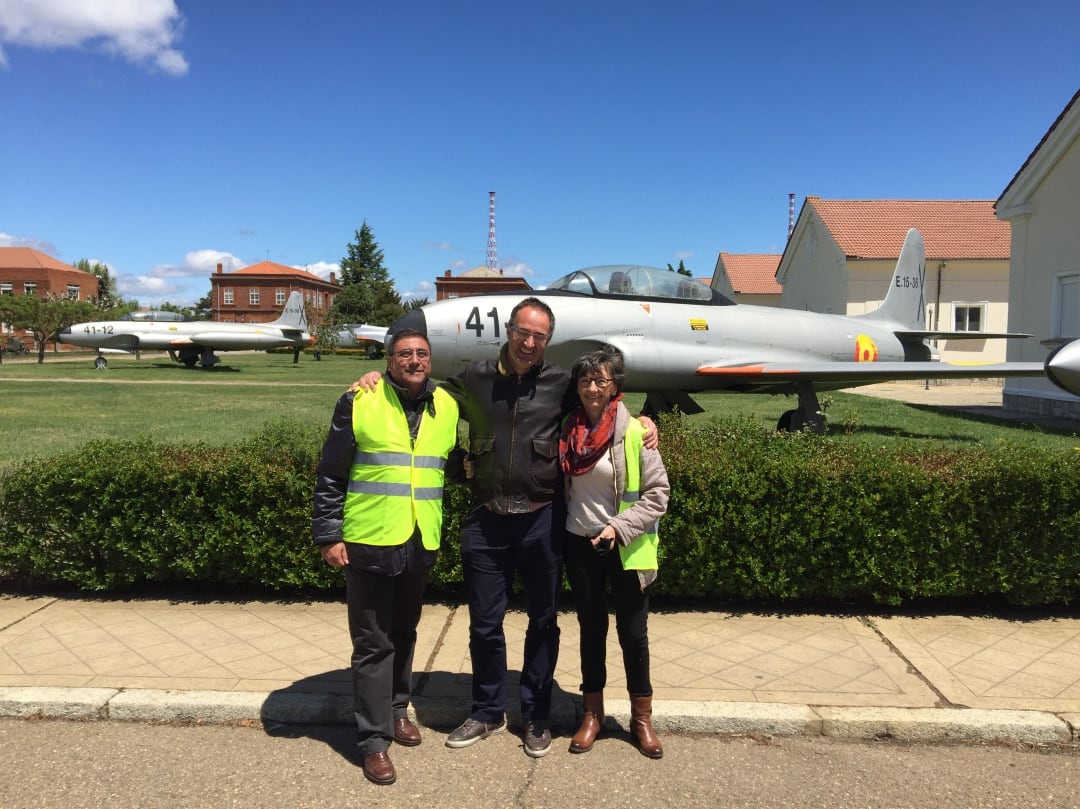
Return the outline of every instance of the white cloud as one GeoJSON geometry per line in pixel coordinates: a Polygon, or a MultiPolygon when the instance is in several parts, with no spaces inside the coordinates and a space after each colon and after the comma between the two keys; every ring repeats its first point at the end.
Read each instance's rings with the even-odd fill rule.
{"type": "Polygon", "coordinates": [[[180,38],[184,21],[173,0],[0,0],[0,67],[7,67],[8,61],[2,46],[18,46],[50,50],[77,48],[87,48],[118,55],[134,64],[151,65],[170,75],[178,76],[186,74],[189,66],[184,56],[175,46],[180,38]]]}
{"type": "Polygon", "coordinates": [[[535,273],[534,269],[527,263],[519,260],[512,256],[501,268],[505,276],[520,277],[532,277],[535,273]]]}
{"type": "Polygon", "coordinates": [[[223,272],[231,272],[246,266],[245,262],[230,253],[209,249],[187,252],[182,264],[158,264],[143,274],[121,274],[117,276],[117,283],[120,294],[125,297],[137,299],[143,305],[155,306],[166,300],[179,305],[189,305],[209,290],[209,277],[214,274],[218,263],[222,264],[223,272]]]}
{"type": "Polygon", "coordinates": [[[340,282],[341,274],[339,263],[321,261],[302,266],[296,268],[302,269],[315,275],[325,280],[329,280],[330,273],[334,273],[336,279],[340,282]]]}
{"type": "Polygon", "coordinates": [[[32,248],[55,258],[57,255],[57,250],[54,244],[46,241],[32,238],[23,238],[0,232],[0,246],[5,247],[23,247],[32,248]]]}
{"type": "Polygon", "coordinates": [[[674,256],[677,259],[683,260],[688,259],[693,257],[694,253],[691,251],[675,251],[674,256]]]}
{"type": "Polygon", "coordinates": [[[426,248],[447,251],[453,249],[453,244],[446,242],[437,242],[427,241],[422,244],[426,248]]]}

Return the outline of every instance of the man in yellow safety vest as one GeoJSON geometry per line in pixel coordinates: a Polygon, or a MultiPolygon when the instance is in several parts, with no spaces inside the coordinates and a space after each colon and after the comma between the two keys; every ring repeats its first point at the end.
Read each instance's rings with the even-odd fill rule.
{"type": "Polygon", "coordinates": [[[454,399],[430,381],[430,345],[424,333],[404,329],[388,338],[386,372],[370,392],[354,386],[338,400],[318,466],[314,503],[313,538],[326,562],[345,571],[348,618],[352,644],[353,707],[365,777],[376,784],[392,784],[397,776],[388,752],[391,741],[410,746],[421,743],[420,731],[406,715],[411,695],[412,661],[425,588],[440,547],[446,458],[455,445],[459,409],[454,399]]]}

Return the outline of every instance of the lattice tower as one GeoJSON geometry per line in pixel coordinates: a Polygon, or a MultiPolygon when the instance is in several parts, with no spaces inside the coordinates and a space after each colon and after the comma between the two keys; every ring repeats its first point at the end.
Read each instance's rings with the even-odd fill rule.
{"type": "Polygon", "coordinates": [[[498,271],[498,264],[496,250],[495,215],[495,191],[489,191],[489,228],[487,250],[487,267],[494,271],[498,271]]]}

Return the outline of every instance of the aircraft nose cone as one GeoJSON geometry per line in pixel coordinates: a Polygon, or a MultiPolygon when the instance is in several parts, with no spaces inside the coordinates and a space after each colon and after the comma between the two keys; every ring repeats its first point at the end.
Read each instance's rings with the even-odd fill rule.
{"type": "Polygon", "coordinates": [[[1045,364],[1045,370],[1048,377],[1056,386],[1076,395],[1080,395],[1080,338],[1057,347],[1048,357],[1045,364]]]}
{"type": "Polygon", "coordinates": [[[391,325],[388,330],[388,335],[395,335],[404,329],[416,330],[427,337],[427,324],[424,312],[420,309],[415,309],[400,318],[391,325]]]}

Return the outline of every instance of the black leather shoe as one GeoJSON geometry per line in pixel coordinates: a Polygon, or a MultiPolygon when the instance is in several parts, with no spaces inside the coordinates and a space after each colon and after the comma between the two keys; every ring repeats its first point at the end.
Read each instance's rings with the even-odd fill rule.
{"type": "Polygon", "coordinates": [[[396,780],[396,773],[392,762],[387,752],[381,751],[364,755],[363,760],[363,771],[368,780],[376,784],[383,785],[393,784],[396,780]]]}
{"type": "Polygon", "coordinates": [[[404,746],[414,746],[419,745],[422,741],[420,732],[416,725],[406,717],[402,717],[394,720],[394,741],[404,746]]]}

